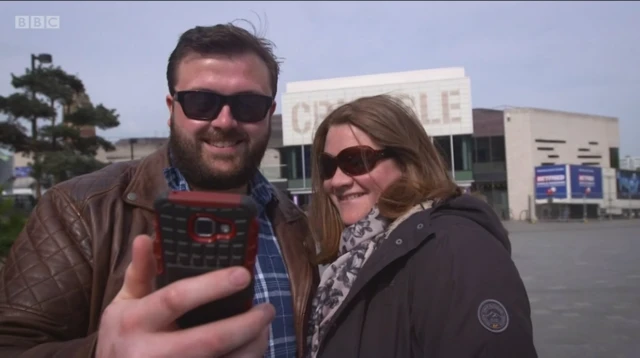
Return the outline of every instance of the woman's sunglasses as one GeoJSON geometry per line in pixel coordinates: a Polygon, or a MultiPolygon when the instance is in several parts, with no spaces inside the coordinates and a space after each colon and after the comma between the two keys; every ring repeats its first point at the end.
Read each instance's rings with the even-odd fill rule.
{"type": "Polygon", "coordinates": [[[391,152],[387,149],[376,150],[367,146],[355,146],[343,149],[336,157],[332,156],[326,153],[322,153],[320,157],[320,173],[322,180],[327,180],[333,177],[338,168],[347,175],[352,176],[358,176],[368,173],[373,170],[378,163],[383,159],[391,157],[391,152]]]}
{"type": "Polygon", "coordinates": [[[224,95],[210,91],[180,91],[175,94],[175,98],[180,104],[185,115],[192,120],[209,121],[217,118],[222,109],[225,105],[229,105],[231,113],[236,121],[247,123],[254,123],[263,120],[268,112],[273,102],[273,98],[265,95],[247,93],[230,95],[224,95]]]}

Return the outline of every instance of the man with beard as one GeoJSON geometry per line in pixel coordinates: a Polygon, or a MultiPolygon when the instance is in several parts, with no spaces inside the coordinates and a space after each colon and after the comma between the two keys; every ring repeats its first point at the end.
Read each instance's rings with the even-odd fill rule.
{"type": "Polygon", "coordinates": [[[275,102],[279,67],[270,42],[232,24],[197,28],[184,32],[170,57],[167,70],[170,137],[168,144],[141,161],[112,164],[105,169],[56,185],[42,197],[12,249],[0,276],[0,356],[7,357],[199,357],[302,357],[306,342],[309,299],[318,282],[318,270],[311,262],[315,248],[309,233],[304,213],[260,174],[258,167],[266,149],[275,102]],[[250,195],[259,206],[260,229],[258,255],[254,274],[237,267],[182,280],[154,291],[155,262],[152,252],[154,221],[153,200],[168,189],[228,192],[250,195]],[[174,320],[184,313],[207,302],[218,300],[242,289],[250,282],[251,274],[255,277],[255,306],[248,312],[231,318],[188,329],[176,330],[174,320]]]}

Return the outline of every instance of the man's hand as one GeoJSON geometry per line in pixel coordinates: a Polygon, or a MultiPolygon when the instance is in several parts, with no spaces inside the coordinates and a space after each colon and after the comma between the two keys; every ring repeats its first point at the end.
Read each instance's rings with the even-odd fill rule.
{"type": "Polygon", "coordinates": [[[237,267],[220,270],[175,282],[153,293],[153,284],[156,272],[156,264],[152,249],[152,241],[147,235],[137,236],[133,243],[132,261],[126,272],[123,287],[114,300],[105,310],[102,317],[98,335],[96,358],[161,357],[262,357],[267,347],[269,326],[276,313],[272,305],[265,304],[254,307],[248,312],[226,319],[187,329],[175,330],[175,320],[185,313],[203,304],[226,297],[245,288],[251,279],[251,274],[245,268],[237,267]]]}

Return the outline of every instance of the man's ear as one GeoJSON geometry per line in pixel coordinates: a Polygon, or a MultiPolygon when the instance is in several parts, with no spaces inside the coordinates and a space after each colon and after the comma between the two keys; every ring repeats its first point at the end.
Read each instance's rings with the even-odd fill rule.
{"type": "Polygon", "coordinates": [[[166,99],[166,103],[169,113],[168,122],[167,120],[167,125],[170,126],[171,120],[171,116],[173,112],[173,97],[169,94],[167,94],[166,99]]]}
{"type": "Polygon", "coordinates": [[[270,110],[269,111],[269,116],[271,117],[275,111],[276,107],[277,107],[277,103],[274,101],[271,106],[270,110]]]}

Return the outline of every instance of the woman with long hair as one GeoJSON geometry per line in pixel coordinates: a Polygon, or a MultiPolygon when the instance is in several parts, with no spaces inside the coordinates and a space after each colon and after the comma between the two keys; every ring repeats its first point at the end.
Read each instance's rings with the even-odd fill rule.
{"type": "Polygon", "coordinates": [[[319,125],[314,137],[311,162],[313,193],[308,217],[320,249],[317,263],[329,265],[323,272],[317,295],[313,301],[309,357],[335,358],[414,357],[465,358],[469,357],[522,358],[538,357],[534,346],[529,302],[525,288],[511,257],[511,248],[507,232],[489,204],[463,193],[452,179],[444,161],[412,110],[399,99],[385,95],[357,99],[336,109],[319,125]]]}

